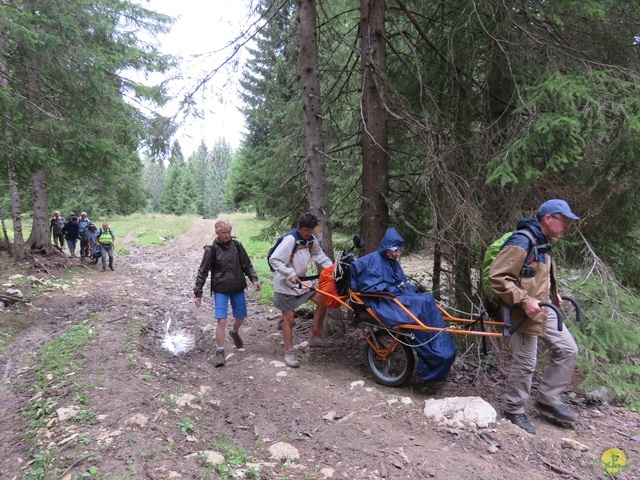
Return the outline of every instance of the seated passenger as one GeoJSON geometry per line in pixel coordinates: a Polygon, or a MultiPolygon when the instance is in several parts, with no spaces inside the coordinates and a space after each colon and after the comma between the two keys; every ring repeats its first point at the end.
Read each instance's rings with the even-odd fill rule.
{"type": "Polygon", "coordinates": [[[99,232],[96,226],[92,222],[87,226],[87,230],[85,232],[85,240],[87,247],[88,252],[87,256],[91,257],[94,264],[98,262],[101,257],[101,249],[100,245],[97,240],[99,232]]]}
{"type": "MultiPolygon", "coordinates": [[[[388,228],[377,251],[356,259],[351,266],[350,288],[354,291],[364,293],[387,293],[392,295],[425,325],[444,329],[447,325],[443,320],[432,295],[419,292],[417,287],[409,283],[398,261],[401,252],[404,247],[404,240],[394,228],[388,228]]],[[[449,333],[445,332],[430,332],[410,329],[416,338],[407,341],[413,345],[418,355],[417,376],[426,381],[445,381],[456,356],[456,351],[449,333]]],[[[388,326],[415,323],[413,319],[389,298],[366,297],[365,301],[381,320],[388,326]]]]}

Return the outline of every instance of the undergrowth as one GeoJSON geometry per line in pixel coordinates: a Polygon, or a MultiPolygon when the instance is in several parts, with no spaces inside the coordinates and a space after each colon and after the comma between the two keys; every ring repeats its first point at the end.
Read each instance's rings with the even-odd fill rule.
{"type": "Polygon", "coordinates": [[[575,338],[579,348],[577,367],[585,376],[580,388],[586,391],[605,387],[611,391],[617,401],[634,410],[640,410],[640,295],[624,287],[618,282],[614,273],[599,257],[587,242],[584,256],[586,264],[581,272],[571,274],[571,279],[563,282],[563,288],[571,290],[570,294],[582,304],[583,316],[582,322],[570,324],[570,328],[575,338]]]}

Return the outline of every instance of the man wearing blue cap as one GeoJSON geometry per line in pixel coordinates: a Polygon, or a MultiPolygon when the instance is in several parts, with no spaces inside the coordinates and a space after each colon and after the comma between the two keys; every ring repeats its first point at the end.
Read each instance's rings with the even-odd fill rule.
{"type": "Polygon", "coordinates": [[[563,302],[557,293],[556,268],[550,245],[561,237],[570,227],[573,220],[579,220],[565,200],[553,199],[541,204],[535,218],[526,218],[518,222],[516,232],[507,240],[491,265],[489,276],[492,290],[504,303],[512,308],[511,318],[514,325],[526,315],[527,319],[511,336],[512,362],[505,390],[505,418],[531,434],[537,430],[530,422],[524,411],[524,406],[530,395],[532,379],[537,360],[537,350],[538,336],[550,350],[551,359],[538,388],[536,408],[564,421],[573,421],[576,417],[563,403],[560,395],[570,383],[574,369],[578,350],[575,342],[567,327],[559,331],[555,311],[540,308],[538,302],[550,302],[558,306],[563,302]],[[517,233],[524,229],[528,230],[531,235],[517,233]],[[532,263],[525,264],[532,256],[532,263]]]}

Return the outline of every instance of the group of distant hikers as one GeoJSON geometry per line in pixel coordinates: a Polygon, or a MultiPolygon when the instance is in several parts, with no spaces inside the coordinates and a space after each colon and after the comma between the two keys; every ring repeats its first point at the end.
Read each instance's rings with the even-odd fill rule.
{"type": "MultiPolygon", "coordinates": [[[[550,246],[569,229],[573,221],[578,219],[565,200],[553,199],[542,203],[534,217],[521,220],[513,234],[507,236],[487,271],[488,281],[494,294],[511,310],[511,318],[514,324],[524,318],[518,330],[511,334],[512,360],[505,393],[504,417],[529,433],[535,433],[536,429],[525,414],[525,405],[530,395],[533,375],[537,360],[538,338],[549,348],[551,359],[538,386],[535,408],[560,420],[570,422],[576,417],[565,405],[560,396],[571,381],[578,351],[575,341],[567,328],[561,329],[554,312],[540,307],[539,302],[550,302],[558,306],[563,302],[557,291],[556,268],[550,246]]],[[[290,232],[280,237],[268,255],[268,262],[274,274],[274,306],[281,311],[281,328],[285,351],[284,363],[293,369],[300,365],[293,341],[294,311],[309,300],[316,304],[309,343],[310,347],[331,348],[334,342],[320,334],[327,311],[320,292],[306,283],[308,266],[315,263],[320,270],[332,266],[332,262],[323,251],[313,233],[319,222],[313,214],[304,213],[290,232]]],[[[204,286],[209,274],[217,324],[215,367],[225,366],[226,358],[224,348],[229,302],[234,320],[229,335],[238,349],[245,345],[238,331],[247,317],[245,293],[247,276],[258,292],[261,288],[257,274],[243,245],[231,235],[232,225],[227,219],[215,222],[216,237],[211,245],[206,246],[196,277],[194,292],[196,306],[201,307],[204,286]]],[[[402,236],[392,227],[387,229],[378,249],[355,260],[350,267],[350,289],[362,293],[389,293],[427,326],[445,329],[446,325],[432,296],[409,282],[400,265],[399,258],[405,246],[402,236]]],[[[445,381],[457,355],[450,334],[444,331],[428,332],[413,329],[411,342],[418,357],[417,373],[424,381],[445,381]]],[[[367,298],[368,305],[388,327],[414,322],[391,298],[367,298]]]]}
{"type": "Polygon", "coordinates": [[[73,215],[68,221],[56,211],[50,221],[50,233],[52,237],[54,246],[63,252],[66,243],[71,258],[76,258],[75,252],[79,242],[80,246],[80,258],[91,259],[95,265],[100,258],[102,262],[102,272],[106,271],[107,257],[109,269],[113,271],[115,235],[107,222],[103,222],[102,228],[98,228],[88,217],[86,212],[81,212],[80,216],[73,215]]]}

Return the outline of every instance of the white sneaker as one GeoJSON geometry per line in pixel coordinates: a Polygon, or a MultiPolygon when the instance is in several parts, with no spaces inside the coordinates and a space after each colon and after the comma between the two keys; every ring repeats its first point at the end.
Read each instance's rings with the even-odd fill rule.
{"type": "Polygon", "coordinates": [[[297,352],[293,349],[289,350],[285,354],[284,360],[286,364],[287,365],[292,368],[298,368],[299,366],[299,362],[297,356],[297,352]]]}

